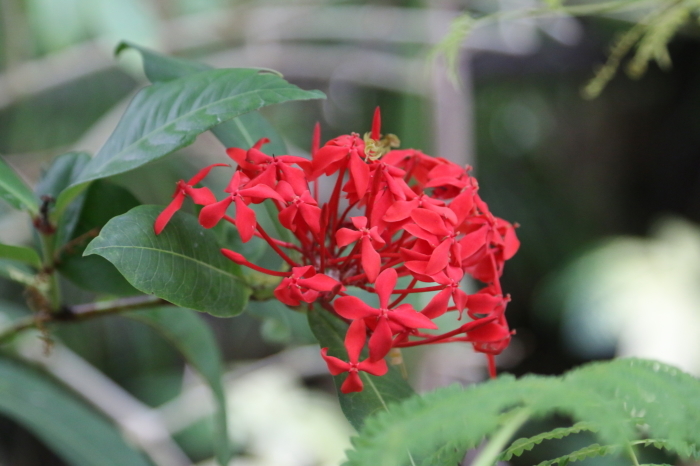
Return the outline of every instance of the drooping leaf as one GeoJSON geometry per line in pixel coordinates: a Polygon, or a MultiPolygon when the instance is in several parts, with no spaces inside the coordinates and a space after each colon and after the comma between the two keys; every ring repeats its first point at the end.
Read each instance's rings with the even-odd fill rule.
{"type": "MultiPolygon", "coordinates": [[[[212,131],[225,147],[233,147],[248,148],[264,136],[272,141],[264,147],[268,153],[279,155],[286,153],[286,146],[283,140],[265,118],[257,112],[251,112],[213,127],[212,131]]],[[[163,55],[144,47],[128,42],[122,42],[117,48],[116,53],[118,54],[130,48],[140,53],[143,61],[145,74],[152,83],[168,81],[190,75],[197,72],[212,69],[208,65],[180,58],[163,55]]]]}
{"type": "Polygon", "coordinates": [[[35,249],[27,247],[0,244],[0,259],[9,259],[25,263],[37,269],[42,269],[41,259],[35,249]]]}
{"type": "Polygon", "coordinates": [[[216,436],[215,449],[218,460],[221,465],[227,465],[230,457],[230,452],[227,429],[226,403],[222,380],[223,367],[222,358],[212,331],[195,313],[189,310],[175,307],[164,307],[154,309],[140,310],[122,314],[126,317],[145,323],[153,328],[177,348],[191,366],[197,370],[212,390],[217,407],[215,414],[216,436]]]}
{"type": "Polygon", "coordinates": [[[170,81],[156,83],[140,91],[131,102],[117,127],[103,147],[87,165],[71,189],[76,189],[90,181],[127,172],[192,143],[197,135],[223,122],[265,106],[288,101],[323,98],[324,94],[318,91],[305,91],[287,82],[279,76],[253,69],[223,69],[202,71],[170,81]]]}
{"type": "Polygon", "coordinates": [[[156,206],[139,206],[120,216],[114,218],[107,223],[98,237],[89,244],[83,255],[97,254],[109,260],[136,289],[148,294],[153,294],[177,305],[223,317],[229,317],[241,313],[245,307],[250,291],[240,277],[240,268],[222,256],[214,234],[200,226],[196,217],[179,211],[160,235],[155,235],[152,225],[163,208],[156,206]]]}
{"type": "Polygon", "coordinates": [[[566,436],[586,431],[593,431],[596,429],[591,424],[583,422],[579,422],[570,427],[562,427],[527,438],[520,438],[514,441],[500,456],[498,460],[509,461],[514,456],[520,457],[524,451],[529,451],[544,441],[554,439],[560,439],[566,436]]]}
{"type": "MultiPolygon", "coordinates": [[[[392,403],[398,402],[415,394],[413,390],[395,367],[390,367],[390,371],[386,375],[379,377],[364,372],[359,373],[365,388],[360,392],[346,394],[340,393],[340,387],[347,374],[342,374],[334,378],[339,397],[341,407],[346,417],[355,428],[359,430],[367,417],[373,414],[386,411],[392,403]]],[[[335,356],[347,361],[347,354],[345,350],[344,341],[348,325],[325,310],[313,309],[308,314],[310,327],[322,347],[329,347],[328,354],[335,356]]]]}
{"type": "Polygon", "coordinates": [[[31,190],[17,174],[4,160],[0,159],[0,198],[6,201],[16,209],[26,210],[32,214],[38,213],[38,205],[37,200],[31,190]]]}
{"type": "Polygon", "coordinates": [[[57,268],[61,274],[82,288],[96,292],[108,293],[116,295],[130,295],[138,293],[109,261],[97,255],[83,256],[83,252],[90,241],[110,219],[127,212],[141,203],[130,192],[121,187],[103,180],[97,180],[87,190],[70,239],[70,243],[62,247],[57,268]]]}
{"type": "Polygon", "coordinates": [[[547,460],[539,463],[537,466],[547,466],[560,465],[564,466],[570,463],[584,460],[590,458],[605,456],[615,454],[620,451],[620,445],[600,445],[596,443],[596,444],[589,445],[573,452],[551,460],[547,460]]]}
{"type": "Polygon", "coordinates": [[[139,452],[133,449],[118,430],[104,418],[75,397],[62,386],[46,376],[16,361],[1,356],[0,361],[0,412],[32,432],[68,464],[76,466],[151,466],[150,462],[139,452]]]}

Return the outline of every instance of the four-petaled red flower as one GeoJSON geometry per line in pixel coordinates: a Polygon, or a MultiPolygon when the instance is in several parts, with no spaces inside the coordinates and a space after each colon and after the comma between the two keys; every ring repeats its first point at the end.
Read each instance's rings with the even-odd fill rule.
{"type": "Polygon", "coordinates": [[[348,371],[348,375],[340,388],[341,392],[345,394],[362,391],[363,387],[363,383],[358,371],[363,371],[376,376],[382,376],[388,372],[388,367],[384,359],[374,360],[368,358],[361,362],[359,362],[360,353],[365,343],[366,337],[366,328],[363,320],[356,320],[350,326],[346,335],[345,341],[345,345],[348,355],[349,363],[333,356],[327,354],[328,348],[322,348],[321,353],[323,358],[327,363],[330,374],[336,376],[348,371]]]}

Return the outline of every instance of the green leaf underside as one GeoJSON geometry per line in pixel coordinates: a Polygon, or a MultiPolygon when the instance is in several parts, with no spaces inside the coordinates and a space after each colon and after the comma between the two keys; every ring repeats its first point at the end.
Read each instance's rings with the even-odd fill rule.
{"type": "Polygon", "coordinates": [[[40,258],[37,252],[33,248],[18,246],[0,244],[0,259],[7,259],[21,262],[29,265],[37,269],[42,267],[40,258]]]}
{"type": "MultiPolygon", "coordinates": [[[[389,373],[380,377],[374,376],[364,372],[359,372],[364,386],[363,392],[344,394],[340,392],[340,386],[345,379],[346,373],[334,377],[341,407],[346,417],[353,426],[359,430],[367,417],[375,413],[386,411],[392,403],[396,403],[415,394],[413,390],[395,367],[390,367],[389,373]]],[[[311,329],[322,347],[329,347],[328,353],[347,361],[347,355],[344,345],[344,340],[348,325],[338,318],[323,309],[312,309],[308,316],[311,329]]],[[[367,354],[363,354],[360,358],[365,358],[367,354]]],[[[406,448],[403,453],[405,456],[406,448]]]]}
{"type": "Polygon", "coordinates": [[[100,415],[78,400],[64,388],[49,378],[15,361],[0,357],[0,413],[19,423],[32,432],[68,464],[76,466],[152,466],[141,454],[132,448],[117,429],[100,415]]]}
{"type": "MultiPolygon", "coordinates": [[[[84,241],[76,242],[72,247],[63,250],[57,267],[61,274],[82,288],[90,291],[120,295],[132,295],[138,293],[110,262],[97,255],[83,257],[83,253],[91,238],[85,236],[84,241]]],[[[113,217],[123,214],[141,203],[128,190],[104,180],[96,180],[86,191],[84,200],[74,222],[74,226],[71,241],[91,231],[99,230],[113,217]]]]}
{"type": "Polygon", "coordinates": [[[368,466],[378,464],[393,466],[409,464],[404,453],[409,446],[414,457],[437,458],[436,451],[448,457],[457,448],[464,450],[475,446],[499,429],[503,412],[525,406],[535,418],[557,413],[565,415],[594,427],[603,447],[594,445],[570,454],[568,461],[583,459],[584,455],[609,454],[615,449],[623,454],[622,445],[636,440],[642,434],[653,437],[649,444],[660,446],[683,458],[696,457],[700,438],[700,384],[698,380],[676,369],[657,362],[634,359],[623,359],[609,362],[589,364],[560,377],[527,376],[517,380],[507,375],[469,388],[447,387],[420,397],[413,397],[367,419],[359,437],[353,439],[354,450],[348,452],[348,466],[368,466]],[[637,429],[636,425],[644,425],[644,430],[637,429]]]}
{"type": "Polygon", "coordinates": [[[85,196],[71,197],[64,194],[69,186],[76,181],[80,173],[90,159],[90,154],[83,152],[68,152],[55,157],[42,175],[35,188],[36,197],[49,196],[54,199],[54,203],[49,205],[49,216],[51,223],[57,226],[55,244],[58,246],[63,245],[69,238],[77,222],[85,196]]]}
{"type": "Polygon", "coordinates": [[[245,307],[250,291],[239,277],[239,267],[222,256],[213,233],[201,227],[195,217],[179,211],[160,235],[156,236],[153,230],[153,223],[163,207],[153,206],[140,206],[109,221],[98,236],[88,246],[83,255],[97,254],[110,261],[135,288],[145,293],[155,295],[177,305],[223,317],[230,317],[241,313],[245,307]]]}
{"type": "Polygon", "coordinates": [[[223,367],[222,358],[212,331],[195,313],[189,310],[175,307],[163,307],[161,308],[134,311],[122,315],[146,324],[153,328],[178,349],[190,365],[197,370],[212,390],[217,408],[215,414],[215,423],[217,432],[215,446],[216,455],[220,464],[224,465],[228,464],[230,456],[227,428],[225,395],[222,380],[223,367]]]}
{"type": "Polygon", "coordinates": [[[38,213],[38,203],[31,189],[25,183],[5,161],[0,158],[0,198],[6,201],[12,206],[17,209],[26,210],[33,214],[38,213]]]}
{"type": "Polygon", "coordinates": [[[524,451],[530,451],[537,445],[541,444],[544,440],[561,439],[566,436],[579,433],[583,431],[595,431],[595,427],[588,423],[580,422],[572,426],[558,428],[527,438],[520,438],[514,441],[502,454],[498,460],[506,461],[510,460],[513,456],[521,456],[524,451]]]}
{"type": "MultiPolygon", "coordinates": [[[[232,147],[249,148],[262,137],[267,137],[271,142],[264,146],[266,153],[278,155],[285,154],[287,149],[283,140],[266,119],[257,112],[250,112],[213,127],[212,131],[225,147],[232,147]]],[[[152,83],[169,81],[212,68],[204,64],[180,58],[163,55],[144,47],[127,42],[122,42],[118,47],[116,52],[120,53],[129,48],[139,52],[143,60],[145,74],[152,83]]]]}
{"type": "Polygon", "coordinates": [[[192,143],[197,135],[223,122],[268,105],[294,100],[303,100],[323,98],[324,94],[318,91],[304,91],[273,74],[260,72],[254,69],[222,69],[201,71],[172,81],[156,83],[140,91],[133,99],[117,127],[103,147],[84,169],[74,187],[93,180],[127,172],[155,160],[192,143]]]}

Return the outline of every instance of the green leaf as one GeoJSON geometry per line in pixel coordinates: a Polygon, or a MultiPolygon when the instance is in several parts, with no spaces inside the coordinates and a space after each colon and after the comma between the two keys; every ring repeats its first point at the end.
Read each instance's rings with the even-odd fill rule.
{"type": "Polygon", "coordinates": [[[55,157],[43,173],[35,189],[35,193],[38,198],[49,196],[55,200],[55,204],[50,204],[49,217],[50,222],[56,227],[55,245],[62,245],[70,236],[78,219],[84,197],[68,197],[63,194],[68,186],[73,183],[90,159],[90,154],[83,152],[68,152],[55,157]]]}
{"type": "Polygon", "coordinates": [[[194,312],[184,309],[173,307],[166,307],[153,309],[133,311],[122,315],[126,317],[145,323],[153,328],[178,349],[193,368],[198,371],[212,390],[217,407],[215,415],[217,434],[215,445],[216,456],[221,465],[227,465],[230,458],[230,451],[227,431],[226,404],[222,379],[223,367],[222,358],[212,331],[194,312]]]}
{"type": "Polygon", "coordinates": [[[521,456],[524,451],[529,451],[533,449],[535,445],[541,444],[545,440],[560,439],[566,436],[586,431],[595,431],[595,427],[589,423],[580,422],[570,427],[556,428],[550,431],[527,438],[520,438],[514,441],[500,456],[498,460],[509,461],[514,456],[521,456]]]}
{"type": "MultiPolygon", "coordinates": [[[[367,417],[375,413],[386,411],[392,404],[416,394],[395,367],[390,367],[390,371],[386,375],[379,377],[363,372],[359,373],[365,388],[361,392],[346,394],[340,393],[340,387],[347,374],[343,374],[334,377],[341,407],[346,417],[355,428],[359,430],[367,417]]],[[[348,325],[325,310],[314,309],[309,312],[309,322],[311,329],[322,347],[328,347],[331,355],[347,360],[347,355],[344,344],[344,340],[348,325]]]]}
{"type": "Polygon", "coordinates": [[[32,191],[6,162],[0,159],[0,198],[6,201],[15,208],[25,210],[34,215],[38,213],[38,203],[32,191]]]}
{"type": "MultiPolygon", "coordinates": [[[[234,147],[249,148],[261,138],[266,137],[272,141],[265,146],[265,150],[269,153],[278,155],[286,153],[286,146],[283,140],[265,118],[257,112],[251,112],[214,127],[212,131],[225,147],[234,147]]],[[[169,81],[190,75],[197,72],[212,69],[207,65],[184,59],[163,55],[144,47],[128,42],[122,42],[116,49],[117,54],[128,49],[132,49],[140,53],[142,57],[146,76],[152,83],[169,81]]]]}
{"type": "Polygon", "coordinates": [[[41,260],[37,252],[33,248],[18,246],[0,244],[0,258],[13,260],[25,263],[37,269],[41,269],[42,267],[41,260]]]}
{"type": "Polygon", "coordinates": [[[312,344],[316,342],[314,336],[309,327],[309,323],[307,317],[304,313],[295,311],[289,308],[278,300],[275,298],[263,301],[251,301],[248,305],[246,312],[257,318],[262,319],[263,323],[261,329],[261,333],[264,339],[269,342],[287,344],[293,343],[298,344],[312,344]]]}
{"type": "Polygon", "coordinates": [[[83,257],[83,253],[88,243],[110,219],[127,212],[141,203],[128,190],[104,180],[97,180],[88,188],[73,230],[70,244],[62,248],[57,267],[60,273],[80,287],[90,291],[120,295],[132,295],[138,293],[109,261],[102,257],[96,255],[83,257]]]}
{"type": "Polygon", "coordinates": [[[124,51],[130,49],[137,51],[141,55],[143,62],[145,76],[153,83],[158,82],[169,81],[189,75],[198,72],[212,69],[210,66],[189,60],[163,55],[148,48],[127,41],[123,41],[115,48],[115,54],[118,55],[124,51]]]}
{"type": "Polygon", "coordinates": [[[153,223],[163,208],[156,206],[140,206],[109,221],[98,236],[88,246],[83,255],[97,254],[109,260],[136,289],[148,294],[153,294],[177,305],[223,317],[229,317],[241,313],[245,307],[250,292],[240,277],[239,267],[222,256],[214,234],[200,226],[196,217],[179,211],[160,235],[154,235],[153,223]]]}
{"type": "Polygon", "coordinates": [[[325,95],[319,91],[304,91],[273,74],[253,69],[223,69],[202,71],[172,81],[156,83],[140,91],[131,102],[117,127],[103,147],[82,172],[78,181],[71,189],[78,189],[80,185],[93,180],[127,172],[155,160],[192,143],[197,135],[223,122],[268,105],[294,100],[322,99],[325,95]]]}
{"type": "Polygon", "coordinates": [[[0,413],[19,423],[32,432],[68,464],[76,466],[151,466],[150,462],[128,444],[121,433],[105,419],[82,402],[78,400],[60,384],[30,368],[8,358],[0,358],[0,413]]]}
{"type": "Polygon", "coordinates": [[[583,460],[589,458],[611,455],[620,451],[620,447],[617,445],[606,445],[592,444],[568,454],[554,459],[541,462],[536,466],[550,466],[557,464],[564,466],[570,463],[583,460]]]}

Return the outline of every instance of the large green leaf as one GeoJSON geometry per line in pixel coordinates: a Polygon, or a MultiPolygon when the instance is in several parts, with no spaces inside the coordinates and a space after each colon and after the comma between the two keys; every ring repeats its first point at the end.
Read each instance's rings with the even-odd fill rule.
{"type": "Polygon", "coordinates": [[[36,199],[30,188],[24,182],[6,162],[0,159],[0,198],[6,201],[15,208],[26,210],[35,215],[38,211],[38,204],[36,199]]]}
{"type": "Polygon", "coordinates": [[[74,187],[93,180],[127,172],[192,143],[197,135],[223,122],[268,105],[289,101],[323,98],[324,94],[319,91],[305,91],[287,82],[277,75],[254,69],[222,69],[201,71],[171,81],[156,83],[140,91],[131,102],[117,127],[103,147],[84,169],[74,187]]]}
{"type": "MultiPolygon", "coordinates": [[[[355,428],[359,430],[368,416],[377,412],[385,411],[391,403],[398,402],[416,393],[393,366],[386,375],[379,377],[363,372],[359,372],[365,388],[361,392],[346,394],[341,393],[339,389],[347,374],[343,374],[334,377],[341,407],[346,417],[355,428]]],[[[311,329],[322,347],[329,347],[328,353],[347,361],[347,354],[344,344],[344,340],[348,325],[325,310],[319,309],[314,309],[309,312],[309,322],[311,329]]]]}
{"type": "MultiPolygon", "coordinates": [[[[283,140],[265,118],[257,112],[251,112],[213,127],[212,131],[225,147],[235,147],[248,148],[261,138],[266,137],[272,141],[264,147],[270,153],[278,155],[286,153],[286,146],[283,140]]],[[[130,48],[139,52],[143,60],[145,74],[152,83],[169,81],[212,68],[207,65],[184,59],[162,55],[147,48],[128,42],[122,42],[117,48],[116,53],[118,54],[130,48]]]]}
{"type": "Polygon", "coordinates": [[[38,280],[33,270],[24,263],[15,260],[5,259],[0,259],[0,276],[24,285],[32,287],[39,287],[46,283],[38,280]]]}
{"type": "Polygon", "coordinates": [[[15,361],[5,358],[0,358],[0,413],[14,420],[32,432],[54,451],[67,463],[74,466],[152,466],[143,455],[132,448],[117,429],[101,416],[69,393],[65,388],[46,376],[15,361]]]}
{"type": "Polygon", "coordinates": [[[221,255],[214,233],[201,227],[195,217],[179,211],[160,235],[154,235],[153,224],[162,208],[157,206],[139,206],[125,214],[114,218],[107,223],[98,237],[89,244],[83,255],[97,254],[109,260],[135,288],[145,293],[158,296],[177,305],[223,317],[233,316],[243,312],[249,295],[249,290],[240,277],[240,270],[238,266],[221,255]]]}
{"type": "Polygon", "coordinates": [[[211,388],[217,405],[215,416],[217,433],[216,450],[218,460],[221,465],[229,464],[230,452],[227,430],[226,409],[226,403],[222,380],[223,367],[222,358],[212,331],[194,312],[184,309],[173,307],[155,308],[130,312],[123,315],[151,326],[178,349],[193,368],[198,371],[211,388]]]}
{"type": "Polygon", "coordinates": [[[0,244],[0,258],[14,260],[28,264],[37,269],[42,268],[41,260],[37,252],[33,248],[18,246],[0,244]]]}
{"type": "Polygon", "coordinates": [[[109,261],[97,255],[83,256],[84,251],[88,243],[92,238],[88,236],[93,232],[99,231],[111,218],[125,213],[141,204],[128,190],[104,180],[97,180],[88,188],[80,211],[71,236],[71,246],[62,248],[57,267],[60,273],[80,287],[91,291],[107,293],[118,295],[129,295],[138,293],[109,261]]]}

